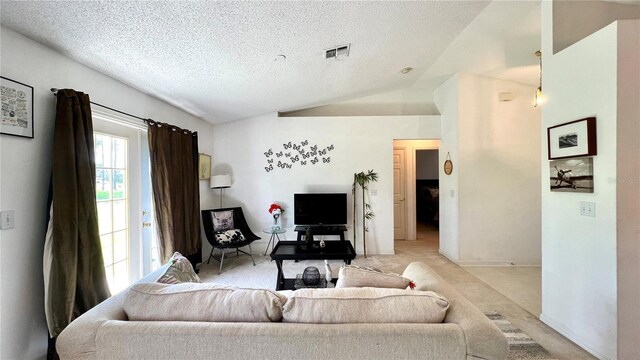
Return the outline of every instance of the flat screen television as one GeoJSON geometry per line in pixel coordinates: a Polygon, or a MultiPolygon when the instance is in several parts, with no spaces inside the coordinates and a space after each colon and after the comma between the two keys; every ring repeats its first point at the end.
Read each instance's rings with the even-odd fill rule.
{"type": "Polygon", "coordinates": [[[297,225],[342,225],[347,223],[347,193],[300,193],[294,195],[294,223],[297,225]]]}

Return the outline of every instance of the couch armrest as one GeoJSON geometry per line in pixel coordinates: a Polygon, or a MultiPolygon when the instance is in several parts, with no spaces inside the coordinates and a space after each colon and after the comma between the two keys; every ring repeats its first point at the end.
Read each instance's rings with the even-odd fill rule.
{"type": "Polygon", "coordinates": [[[424,290],[433,291],[442,295],[451,302],[444,323],[454,323],[461,327],[464,333],[467,346],[467,358],[473,358],[493,360],[502,360],[506,358],[509,352],[507,340],[500,330],[477,308],[451,286],[446,283],[438,274],[425,264],[420,262],[412,262],[402,274],[413,281],[416,285],[416,290],[424,290]]]}
{"type": "MultiPolygon", "coordinates": [[[[56,342],[56,350],[62,359],[84,359],[94,357],[96,352],[95,338],[99,328],[106,322],[110,320],[127,320],[127,316],[123,309],[122,303],[126,290],[123,291],[107,299],[73,321],[60,333],[56,342]]],[[[140,279],[137,283],[154,282],[160,278],[170,264],[168,263],[140,279]]]]}

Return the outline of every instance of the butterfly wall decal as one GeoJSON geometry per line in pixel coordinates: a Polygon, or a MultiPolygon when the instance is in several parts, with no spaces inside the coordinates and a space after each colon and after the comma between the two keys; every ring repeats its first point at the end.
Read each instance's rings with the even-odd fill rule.
{"type": "Polygon", "coordinates": [[[278,158],[279,158],[283,156],[283,151],[281,151],[275,154],[278,158]]]}
{"type": "Polygon", "coordinates": [[[283,144],[284,149],[288,149],[292,147],[292,145],[291,141],[287,142],[289,143],[283,144]]]}
{"type": "Polygon", "coordinates": [[[272,164],[274,160],[275,159],[269,159],[268,158],[267,163],[272,164]]]}
{"type": "Polygon", "coordinates": [[[323,158],[323,163],[330,163],[331,157],[325,158],[323,156],[322,160],[323,158]]]}
{"type": "Polygon", "coordinates": [[[265,167],[266,172],[269,172],[273,170],[274,169],[272,164],[271,164],[267,167],[265,167]]]}
{"type": "Polygon", "coordinates": [[[264,152],[264,155],[267,157],[271,156],[273,153],[272,149],[271,148],[266,152],[264,152]]]}
{"type": "Polygon", "coordinates": [[[307,165],[307,161],[302,161],[301,160],[300,165],[307,165]]]}
{"type": "Polygon", "coordinates": [[[308,140],[305,140],[301,142],[301,145],[304,146],[308,145],[308,140]]]}
{"type": "Polygon", "coordinates": [[[334,145],[333,144],[327,147],[328,152],[329,151],[335,150],[334,149],[334,145]]]}

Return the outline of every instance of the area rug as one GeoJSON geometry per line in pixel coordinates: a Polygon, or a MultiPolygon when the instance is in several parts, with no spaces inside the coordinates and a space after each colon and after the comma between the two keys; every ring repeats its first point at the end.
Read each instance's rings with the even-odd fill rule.
{"type": "Polygon", "coordinates": [[[509,354],[506,360],[556,360],[545,349],[528,335],[504,318],[501,314],[493,312],[485,314],[503,333],[508,340],[509,348],[509,354]]]}

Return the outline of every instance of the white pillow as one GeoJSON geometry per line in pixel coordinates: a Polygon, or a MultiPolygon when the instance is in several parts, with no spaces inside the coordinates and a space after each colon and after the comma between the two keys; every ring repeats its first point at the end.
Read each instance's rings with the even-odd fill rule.
{"type": "Polygon", "coordinates": [[[222,286],[210,283],[183,283],[172,285],[156,283],[138,283],[128,289],[123,300],[123,307],[130,321],[183,321],[206,322],[279,322],[282,318],[282,307],[287,298],[273,291],[258,289],[246,289],[222,286]]]}
{"type": "Polygon", "coordinates": [[[400,275],[391,273],[386,273],[377,269],[360,267],[353,265],[345,265],[340,268],[336,288],[357,287],[366,287],[389,288],[405,289],[413,284],[411,280],[400,275]]]}
{"type": "Polygon", "coordinates": [[[227,244],[244,241],[246,239],[240,230],[236,229],[228,230],[220,232],[214,234],[216,241],[221,244],[227,244]]]}
{"type": "Polygon", "coordinates": [[[283,322],[325,324],[360,323],[440,323],[444,320],[449,304],[448,300],[440,295],[430,291],[419,291],[395,289],[371,288],[336,288],[332,289],[302,289],[294,291],[283,307],[283,322]]]}

